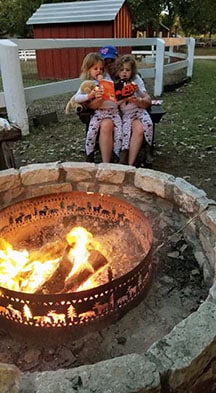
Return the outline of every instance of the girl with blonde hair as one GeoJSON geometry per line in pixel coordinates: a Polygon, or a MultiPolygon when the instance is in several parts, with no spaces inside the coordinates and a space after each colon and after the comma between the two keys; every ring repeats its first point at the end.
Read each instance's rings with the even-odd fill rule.
{"type": "MultiPolygon", "coordinates": [[[[92,157],[94,153],[98,133],[102,123],[107,119],[111,120],[113,124],[113,151],[118,158],[121,149],[122,131],[122,121],[119,113],[118,106],[115,102],[103,99],[103,92],[99,86],[100,79],[105,78],[104,73],[104,61],[99,53],[88,53],[84,59],[81,68],[81,77],[83,81],[89,79],[95,81],[95,89],[89,94],[85,94],[81,93],[80,88],[75,95],[75,101],[80,104],[91,104],[96,99],[98,104],[96,108],[94,108],[94,113],[91,117],[86,137],[86,141],[85,145],[87,157],[87,161],[93,161],[92,157]]],[[[110,162],[111,157],[102,153],[102,158],[103,162],[110,162]]],[[[112,140],[108,135],[108,141],[112,140]]]]}

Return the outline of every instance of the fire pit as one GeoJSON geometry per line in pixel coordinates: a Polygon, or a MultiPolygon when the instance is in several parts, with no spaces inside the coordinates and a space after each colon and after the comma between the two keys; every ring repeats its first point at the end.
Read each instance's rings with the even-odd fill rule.
{"type": "Polygon", "coordinates": [[[140,300],[147,289],[152,276],[151,249],[153,235],[150,224],[143,212],[127,202],[108,195],[75,191],[48,195],[25,200],[7,207],[0,211],[0,231],[1,253],[0,279],[1,283],[0,292],[0,314],[3,319],[24,326],[39,328],[78,328],[98,323],[106,319],[110,321],[120,317],[140,300]]]}
{"type": "MultiPolygon", "coordinates": [[[[153,391],[185,391],[188,385],[193,391],[197,391],[203,380],[210,390],[212,373],[210,366],[214,360],[215,330],[215,270],[216,210],[204,193],[182,179],[167,174],[146,169],[136,169],[131,167],[105,164],[73,163],[34,164],[17,170],[2,171],[0,175],[0,203],[3,210],[10,202],[11,206],[0,213],[0,237],[12,245],[15,250],[31,247],[45,248],[47,244],[55,242],[58,238],[46,236],[44,241],[42,232],[38,238],[38,230],[47,225],[52,218],[56,230],[60,233],[60,223],[62,219],[65,236],[70,232],[72,219],[63,205],[59,205],[59,192],[97,192],[101,194],[110,194],[129,202],[125,204],[117,199],[107,196],[107,201],[112,200],[116,210],[115,217],[123,211],[125,219],[121,218],[115,227],[114,213],[109,205],[101,201],[101,206],[110,212],[111,216],[100,220],[100,228],[97,216],[93,217],[71,211],[73,219],[73,227],[82,226],[91,219],[96,221],[96,227],[89,224],[86,229],[91,232],[95,240],[100,240],[99,236],[103,237],[102,245],[109,244],[102,231],[98,233],[96,229],[107,227],[115,233],[116,227],[126,233],[134,232],[141,219],[141,227],[136,231],[141,237],[144,233],[150,235],[144,264],[149,264],[148,268],[151,276],[150,258],[155,267],[150,289],[139,305],[128,312],[119,320],[112,324],[105,323],[98,329],[88,321],[87,330],[91,332],[80,338],[80,330],[84,324],[78,324],[77,334],[71,333],[73,327],[68,326],[60,328],[37,326],[33,328],[26,317],[25,324],[2,314],[2,310],[8,309],[8,315],[12,315],[9,304],[22,313],[23,306],[33,296],[35,305],[41,295],[44,303],[46,297],[52,300],[50,306],[47,302],[45,315],[49,310],[64,313],[57,308],[53,307],[52,296],[70,297],[72,292],[48,294],[42,284],[39,289],[40,293],[30,294],[10,289],[9,296],[5,287],[0,290],[5,295],[1,298],[1,320],[6,327],[1,322],[0,359],[5,364],[17,366],[22,372],[19,378],[21,390],[29,392],[71,390],[124,392],[127,384],[128,392],[153,391]],[[148,228],[150,221],[154,234],[151,250],[151,232],[144,229],[143,219],[148,228]],[[64,213],[59,222],[59,212],[49,212],[45,207],[58,209],[64,213]],[[43,196],[51,193],[56,194],[57,202],[49,202],[50,196],[43,196]],[[34,207],[45,212],[37,216],[34,207]],[[143,211],[144,217],[139,211],[133,210],[133,205],[143,211]],[[15,334],[19,328],[24,330],[25,334],[15,334]],[[57,339],[61,334],[62,338],[57,344],[57,339]],[[13,204],[25,199],[23,203],[13,204]],[[33,197],[41,198],[29,201],[33,197]],[[56,338],[49,341],[49,336],[56,338]],[[33,207],[27,208],[31,202],[33,207]],[[157,247],[165,243],[164,247],[157,247]]],[[[140,256],[138,251],[138,257],[131,269],[137,268],[145,256],[140,256]]],[[[77,197],[76,202],[79,207],[87,207],[87,202],[82,202],[77,197]]],[[[127,277],[130,273],[122,272],[124,280],[122,287],[127,286],[127,277]]],[[[108,272],[105,273],[106,284],[101,283],[97,287],[110,284],[108,272]]],[[[112,270],[112,284],[118,283],[118,279],[112,270]]],[[[131,242],[124,253],[131,257],[131,242]]],[[[116,314],[127,309],[116,306],[116,314]]],[[[121,254],[121,265],[124,266],[126,258],[121,254]]],[[[116,237],[117,246],[121,245],[122,240],[116,237]]],[[[64,206],[69,206],[74,201],[70,199],[64,206]]],[[[140,240],[133,237],[135,244],[139,244],[140,240]]],[[[11,389],[11,380],[9,376],[8,389],[11,389]]],[[[98,206],[96,199],[91,206],[98,206]]],[[[33,315],[40,315],[37,308],[33,315]]],[[[93,322],[102,321],[99,316],[93,322]]],[[[88,202],[92,194],[87,194],[88,202]]],[[[115,313],[106,315],[111,318],[115,313]]],[[[98,215],[102,216],[102,207],[98,215]]],[[[104,255],[109,262],[109,255],[104,255]]],[[[75,294],[82,294],[82,289],[75,294]]],[[[133,303],[127,302],[128,308],[133,303]]]]}

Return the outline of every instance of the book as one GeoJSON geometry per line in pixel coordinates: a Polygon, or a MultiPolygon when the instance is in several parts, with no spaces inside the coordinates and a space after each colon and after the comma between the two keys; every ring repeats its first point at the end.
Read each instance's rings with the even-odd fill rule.
{"type": "Polygon", "coordinates": [[[101,88],[102,86],[104,91],[103,95],[103,99],[106,100],[110,100],[115,102],[117,101],[116,98],[115,93],[114,82],[108,80],[102,79],[99,81],[99,85],[101,88]]]}
{"type": "Polygon", "coordinates": [[[133,95],[136,89],[136,84],[132,82],[125,80],[121,80],[114,82],[109,80],[103,79],[99,81],[99,86],[102,86],[104,90],[103,98],[106,100],[110,100],[116,102],[129,97],[133,95]]]}

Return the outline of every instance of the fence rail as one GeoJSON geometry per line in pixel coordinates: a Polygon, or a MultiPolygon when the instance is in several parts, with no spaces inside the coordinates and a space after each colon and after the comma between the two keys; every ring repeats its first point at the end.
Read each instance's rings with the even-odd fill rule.
{"type": "MultiPolygon", "coordinates": [[[[27,111],[27,106],[35,100],[42,98],[50,97],[59,94],[65,94],[78,89],[80,82],[79,78],[72,79],[29,87],[24,89],[20,61],[28,61],[30,56],[35,60],[35,50],[74,48],[90,48],[101,47],[107,45],[113,45],[119,47],[130,47],[137,48],[150,47],[154,48],[155,58],[153,66],[149,68],[140,69],[141,74],[145,79],[152,78],[154,81],[154,96],[156,97],[161,95],[163,91],[163,78],[168,66],[173,70],[186,68],[188,77],[192,76],[195,40],[192,38],[172,38],[170,41],[157,38],[105,39],[26,39],[0,40],[0,67],[4,90],[0,95],[0,108],[6,107],[8,119],[17,124],[22,131],[22,135],[27,135],[29,132],[29,123],[27,111]],[[186,46],[187,52],[185,60],[182,60],[182,52],[178,62],[168,64],[165,66],[164,61],[166,53],[165,48],[169,47],[169,58],[173,57],[173,46],[177,47],[182,46],[186,46]]],[[[175,56],[177,59],[178,55],[175,51],[175,56]]]]}

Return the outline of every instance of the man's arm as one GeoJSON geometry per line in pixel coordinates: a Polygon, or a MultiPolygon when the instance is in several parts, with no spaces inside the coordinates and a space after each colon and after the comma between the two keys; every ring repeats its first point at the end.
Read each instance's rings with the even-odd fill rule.
{"type": "Polygon", "coordinates": [[[140,108],[147,109],[151,106],[151,98],[149,94],[147,93],[146,93],[141,97],[137,97],[133,96],[128,99],[128,101],[133,102],[140,108]]]}
{"type": "Polygon", "coordinates": [[[144,96],[142,97],[137,97],[136,99],[136,103],[138,107],[145,109],[149,108],[151,105],[151,99],[150,95],[146,92],[144,96]]]}

